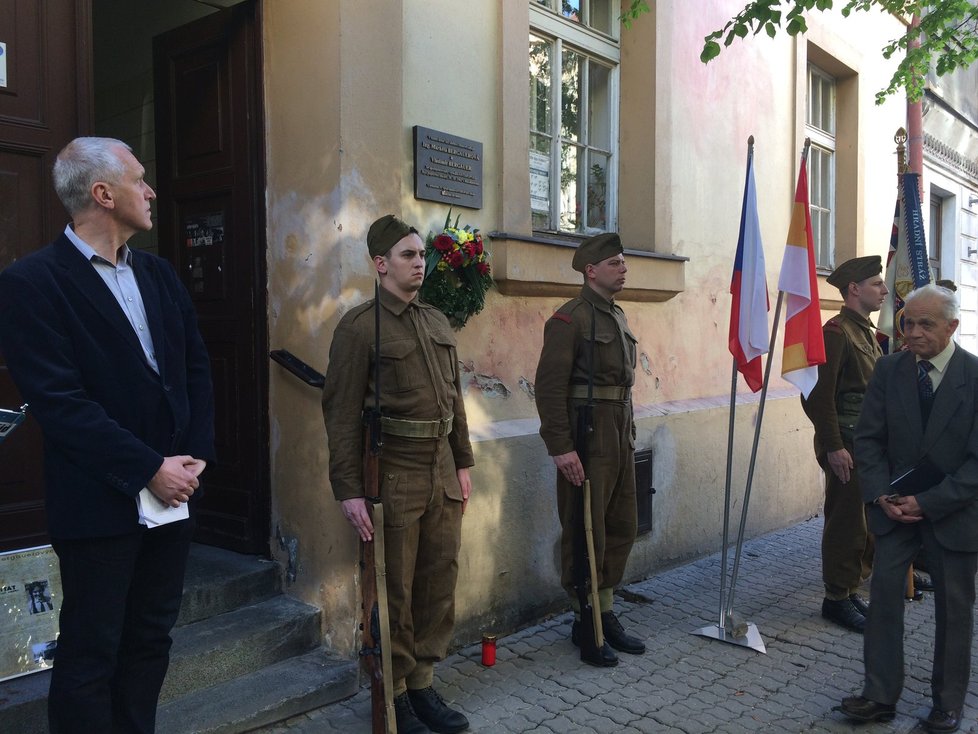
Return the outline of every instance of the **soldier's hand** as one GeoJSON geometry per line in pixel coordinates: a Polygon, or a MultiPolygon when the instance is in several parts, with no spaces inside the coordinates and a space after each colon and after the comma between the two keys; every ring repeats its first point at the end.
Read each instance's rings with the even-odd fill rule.
{"type": "Polygon", "coordinates": [[[839,480],[843,483],[848,483],[851,478],[851,472],[854,466],[853,459],[848,451],[844,448],[839,450],[828,452],[827,458],[830,468],[839,480]]]}
{"type": "Polygon", "coordinates": [[[370,515],[367,508],[366,498],[360,497],[344,500],[341,503],[342,512],[344,516],[358,533],[361,539],[365,542],[371,541],[373,536],[373,527],[370,515]]]}
{"type": "Polygon", "coordinates": [[[462,506],[462,511],[464,515],[471,492],[472,487],[471,482],[470,473],[468,468],[461,468],[457,470],[457,476],[461,490],[463,503],[462,506]]]}
{"type": "Polygon", "coordinates": [[[552,457],[557,468],[568,482],[576,486],[583,485],[585,478],[584,469],[576,450],[568,453],[552,457]]]}

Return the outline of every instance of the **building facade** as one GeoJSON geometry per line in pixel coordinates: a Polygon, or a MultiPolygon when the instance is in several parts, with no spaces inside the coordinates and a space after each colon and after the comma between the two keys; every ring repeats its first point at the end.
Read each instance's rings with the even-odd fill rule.
{"type": "MultiPolygon", "coordinates": [[[[570,265],[573,247],[591,232],[618,230],[627,249],[628,283],[620,298],[640,353],[634,394],[644,527],[629,561],[630,579],[720,548],[732,359],[726,348],[732,265],[738,234],[748,136],[755,138],[755,169],[772,307],[804,140],[812,138],[809,173],[824,316],[841,304],[823,276],[846,258],[887,252],[895,191],[894,131],[907,123],[904,101],[874,102],[893,70],[879,50],[903,28],[897,19],[881,14],[816,14],[805,36],[760,37],[736,43],[707,66],[698,61],[704,38],[743,7],[738,0],[658,1],[627,30],[618,22],[619,0],[460,2],[456,0],[276,0],[204,3],[182,0],[138,7],[120,0],[58,1],[67,6],[58,20],[24,2],[38,26],[64,24],[74,114],[45,141],[31,143],[40,183],[54,153],[75,133],[109,134],[130,141],[160,191],[158,228],[140,244],[173,259],[194,296],[215,365],[222,458],[201,508],[201,541],[282,561],[291,595],[322,608],[324,640],[339,654],[354,657],[358,625],[357,540],[331,497],[319,394],[267,357],[282,348],[324,373],[333,329],[346,310],[372,295],[374,273],[363,243],[371,221],[393,211],[425,233],[440,230],[449,209],[485,234],[496,282],[484,310],[457,335],[475,456],[472,498],[464,519],[456,634],[459,642],[514,628],[567,605],[560,587],[554,469],[538,433],[532,383],[546,318],[581,285],[570,265]],[[415,185],[415,126],[481,144],[480,207],[446,187],[440,202],[418,197],[415,185]]],[[[811,454],[812,431],[793,388],[779,379],[779,341],[757,459],[747,531],[751,536],[819,513],[823,482],[811,454]]],[[[974,99],[934,87],[926,120],[968,118],[968,144],[939,130],[928,141],[928,196],[940,198],[942,260],[975,302],[974,99]]],[[[740,381],[734,450],[734,510],[738,513],[759,405],[740,381]]],[[[47,198],[35,226],[4,229],[6,262],[52,238],[66,219],[47,198]]],[[[41,529],[29,537],[8,534],[7,547],[25,547],[43,538],[41,529]]],[[[29,517],[23,503],[7,510],[12,527],[29,517]]],[[[15,140],[12,123],[0,128],[0,142],[15,140]]]]}

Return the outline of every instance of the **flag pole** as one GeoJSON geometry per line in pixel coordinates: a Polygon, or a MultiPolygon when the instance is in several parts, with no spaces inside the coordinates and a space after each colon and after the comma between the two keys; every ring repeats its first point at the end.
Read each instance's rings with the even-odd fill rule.
{"type": "Polygon", "coordinates": [[[779,290],[769,346],[768,358],[765,368],[765,374],[759,402],[759,406],[746,483],[729,591],[723,623],[727,633],[739,637],[745,636],[747,624],[735,619],[733,609],[735,590],[742,550],[757,453],[772,363],[771,355],[775,346],[784,296],[784,292],[779,290]]]}
{"type": "Polygon", "coordinates": [[[728,425],[728,433],[725,484],[721,558],[719,604],[719,618],[718,627],[723,629],[725,612],[725,585],[727,570],[727,553],[729,542],[729,528],[731,493],[732,462],[735,418],[737,381],[738,372],[736,357],[733,362],[728,425]]]}
{"type": "MultiPolygon", "coordinates": [[[[718,623],[718,629],[724,629],[727,567],[727,555],[729,543],[729,528],[731,497],[733,449],[734,437],[738,367],[736,356],[732,361],[732,374],[728,423],[728,434],[725,481],[721,557],[718,623]]],[[[754,136],[750,135],[748,139],[748,171],[750,168],[753,156],[754,136]]]]}
{"type": "MultiPolygon", "coordinates": [[[[771,358],[775,345],[785,291],[779,290],[779,292],[769,346],[768,360],[766,365],[748,471],[735,554],[726,608],[725,631],[736,637],[743,637],[755,633],[763,651],[763,643],[753,626],[735,617],[733,610],[738,573],[741,558],[754,473],[771,369],[771,358]]],[[[801,157],[801,165],[804,166],[811,146],[811,138],[806,138],[801,157]]]]}

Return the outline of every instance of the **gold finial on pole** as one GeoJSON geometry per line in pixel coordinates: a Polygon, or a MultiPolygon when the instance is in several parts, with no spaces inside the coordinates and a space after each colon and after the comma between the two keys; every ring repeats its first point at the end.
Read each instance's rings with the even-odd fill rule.
{"type": "Polygon", "coordinates": [[[897,145],[896,151],[898,167],[898,175],[908,172],[909,168],[906,158],[906,143],[908,139],[908,134],[905,128],[900,127],[894,135],[894,141],[897,145]]]}

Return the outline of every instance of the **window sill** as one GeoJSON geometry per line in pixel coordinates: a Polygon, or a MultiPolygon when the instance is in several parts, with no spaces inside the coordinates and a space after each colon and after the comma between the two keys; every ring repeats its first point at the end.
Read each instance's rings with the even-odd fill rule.
{"type": "MultiPolygon", "coordinates": [[[[573,297],[579,294],[583,276],[571,268],[573,252],[582,238],[524,236],[501,232],[490,232],[493,275],[498,291],[505,295],[522,296],[548,296],[573,297]]],[[[685,289],[685,265],[689,258],[635,250],[626,249],[628,272],[626,288],[616,296],[616,300],[647,302],[662,302],[674,297],[685,289]]]]}

